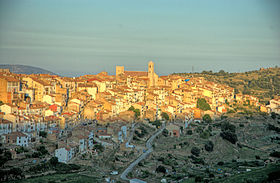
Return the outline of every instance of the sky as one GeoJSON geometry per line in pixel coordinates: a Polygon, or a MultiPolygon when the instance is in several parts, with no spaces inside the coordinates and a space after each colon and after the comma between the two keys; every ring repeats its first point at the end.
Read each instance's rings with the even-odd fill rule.
{"type": "Polygon", "coordinates": [[[269,67],[280,66],[280,1],[275,0],[170,0],[45,0],[0,0],[0,64],[20,64],[40,67],[65,76],[74,76],[86,74],[96,74],[105,70],[110,74],[115,74],[115,65],[124,65],[126,70],[147,70],[147,65],[150,60],[154,61],[156,74],[165,75],[177,72],[200,72],[204,70],[218,71],[222,69],[229,72],[240,72],[259,69],[261,67],[269,67]]]}

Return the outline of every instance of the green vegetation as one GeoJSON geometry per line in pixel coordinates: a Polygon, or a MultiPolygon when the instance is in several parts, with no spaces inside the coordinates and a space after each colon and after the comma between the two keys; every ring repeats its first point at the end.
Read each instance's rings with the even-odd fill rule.
{"type": "Polygon", "coordinates": [[[212,120],[209,114],[205,114],[203,117],[203,121],[207,122],[208,123],[212,122],[212,120]]]}
{"type": "Polygon", "coordinates": [[[208,139],[210,135],[210,132],[207,130],[203,131],[200,135],[200,137],[204,139],[208,139]]]}
{"type": "Polygon", "coordinates": [[[135,119],[138,119],[140,115],[140,110],[139,109],[135,109],[132,105],[128,110],[128,111],[132,111],[136,114],[134,114],[135,119]]]}
{"type": "Polygon", "coordinates": [[[196,147],[194,147],[191,149],[191,153],[196,156],[199,156],[200,152],[200,149],[196,147]]]}
{"type": "Polygon", "coordinates": [[[166,137],[168,136],[168,130],[164,129],[162,132],[162,135],[166,137]]]}
{"type": "MultiPolygon", "coordinates": [[[[35,177],[29,178],[24,180],[12,181],[15,183],[44,183],[65,182],[78,183],[82,182],[83,183],[102,182],[100,177],[96,176],[88,176],[75,173],[69,173],[65,174],[64,173],[60,174],[54,174],[45,176],[35,177]]],[[[104,180],[103,178],[102,180],[104,180]]]]}
{"type": "Polygon", "coordinates": [[[0,167],[4,166],[4,165],[7,161],[12,159],[12,155],[10,151],[6,149],[0,149],[0,167]]]}
{"type": "Polygon", "coordinates": [[[266,166],[266,167],[251,171],[252,172],[246,172],[234,175],[230,177],[227,177],[223,179],[218,179],[213,182],[221,183],[220,182],[224,183],[241,182],[247,183],[256,182],[272,182],[280,179],[280,173],[279,164],[274,164],[276,165],[270,165],[266,166]]]}
{"type": "Polygon", "coordinates": [[[32,154],[32,157],[35,158],[41,158],[48,154],[49,154],[45,147],[46,146],[40,146],[36,148],[37,151],[32,154]]]}
{"type": "Polygon", "coordinates": [[[228,122],[225,122],[221,124],[221,128],[222,132],[221,131],[220,135],[223,139],[227,140],[233,144],[235,144],[238,140],[237,135],[235,133],[236,127],[228,122]]]}
{"type": "Polygon", "coordinates": [[[205,111],[207,110],[211,110],[210,106],[204,98],[198,98],[197,103],[197,108],[198,108],[205,111]]]}
{"type": "Polygon", "coordinates": [[[158,128],[163,124],[158,120],[153,121],[155,122],[150,122],[150,123],[158,128]]]}
{"type": "Polygon", "coordinates": [[[40,136],[44,138],[48,137],[47,136],[47,132],[43,131],[41,131],[39,132],[39,136],[40,136]]]}
{"type": "Polygon", "coordinates": [[[205,145],[205,150],[209,152],[212,152],[214,147],[214,143],[212,141],[208,141],[205,145]]]}
{"type": "Polygon", "coordinates": [[[24,178],[24,175],[21,169],[19,168],[11,168],[13,169],[5,170],[0,170],[0,181],[2,181],[15,180],[24,178]]]}
{"type": "Polygon", "coordinates": [[[15,150],[17,154],[24,153],[22,152],[27,152],[29,151],[25,148],[21,146],[22,147],[17,147],[15,150]]]}
{"type": "Polygon", "coordinates": [[[96,144],[94,145],[94,149],[95,149],[99,152],[103,152],[104,151],[104,147],[100,144],[96,144]]]}
{"type": "Polygon", "coordinates": [[[167,113],[163,112],[161,114],[162,118],[166,120],[167,122],[169,119],[169,117],[167,113]]]}

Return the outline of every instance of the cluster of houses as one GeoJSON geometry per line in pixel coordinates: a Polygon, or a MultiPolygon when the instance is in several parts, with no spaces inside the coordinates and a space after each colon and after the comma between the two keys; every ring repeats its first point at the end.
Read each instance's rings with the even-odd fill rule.
{"type": "MultiPolygon", "coordinates": [[[[261,111],[266,112],[280,112],[280,99],[276,97],[270,101],[270,105],[266,106],[260,104],[258,98],[247,95],[234,95],[234,89],[228,86],[207,81],[203,78],[187,78],[175,75],[163,76],[158,76],[154,70],[154,62],[149,62],[148,67],[148,71],[125,71],[123,66],[116,66],[116,75],[108,75],[108,73],[102,72],[96,75],[86,75],[75,78],[63,77],[55,75],[43,74],[33,74],[29,75],[12,73],[5,69],[0,69],[0,133],[2,141],[7,144],[11,143],[22,146],[26,146],[37,139],[40,131],[44,131],[48,133],[48,137],[52,140],[58,140],[63,130],[70,127],[70,121],[73,126],[78,124],[80,119],[98,120],[100,123],[117,122],[133,122],[136,118],[135,111],[129,110],[133,105],[133,109],[138,110],[139,114],[137,118],[141,120],[148,119],[151,121],[158,119],[162,119],[162,114],[166,113],[170,120],[183,119],[190,114],[194,114],[194,120],[200,120],[204,114],[208,114],[214,118],[228,111],[229,105],[234,102],[241,103],[247,103],[251,105],[259,106],[261,111]],[[211,110],[203,111],[197,108],[197,100],[203,97],[210,106],[211,110]]],[[[114,138],[110,134],[103,130],[93,131],[89,129],[85,131],[73,131],[72,135],[70,139],[61,143],[55,153],[64,161],[71,158],[77,152],[82,152],[88,149],[92,148],[92,137],[95,136],[101,139],[107,139],[114,138]]],[[[119,129],[117,133],[110,133],[117,134],[117,138],[120,142],[126,137],[126,133],[124,129],[119,129]]],[[[177,136],[177,131],[172,135],[177,136]]]]}

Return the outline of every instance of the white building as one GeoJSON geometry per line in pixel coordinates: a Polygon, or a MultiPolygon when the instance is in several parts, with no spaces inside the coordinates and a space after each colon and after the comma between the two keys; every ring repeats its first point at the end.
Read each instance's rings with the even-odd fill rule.
{"type": "Polygon", "coordinates": [[[65,148],[65,147],[57,149],[55,151],[55,157],[57,157],[59,162],[67,163],[70,160],[74,157],[75,153],[75,152],[74,148],[68,147],[65,148]]]}
{"type": "Polygon", "coordinates": [[[0,135],[4,134],[8,134],[12,132],[13,127],[13,123],[7,120],[0,119],[0,135]]]}
{"type": "Polygon", "coordinates": [[[7,144],[12,144],[20,146],[27,147],[29,142],[29,138],[30,139],[27,135],[21,132],[11,132],[13,133],[3,135],[4,139],[3,137],[3,142],[7,144]]]}

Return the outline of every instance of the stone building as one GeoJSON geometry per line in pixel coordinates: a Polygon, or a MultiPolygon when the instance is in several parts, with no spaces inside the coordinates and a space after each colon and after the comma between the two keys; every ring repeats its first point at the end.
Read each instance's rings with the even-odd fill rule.
{"type": "Polygon", "coordinates": [[[148,78],[149,81],[148,86],[150,87],[154,87],[158,85],[158,75],[155,73],[154,68],[154,64],[151,60],[148,64],[148,72],[146,71],[125,71],[124,66],[116,66],[116,77],[122,76],[131,77],[139,77],[148,78]]]}

